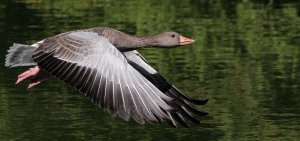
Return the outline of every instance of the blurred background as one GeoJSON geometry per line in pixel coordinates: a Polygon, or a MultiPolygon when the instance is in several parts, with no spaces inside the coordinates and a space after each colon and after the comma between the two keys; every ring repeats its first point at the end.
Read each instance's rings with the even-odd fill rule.
{"type": "Polygon", "coordinates": [[[136,0],[46,0],[1,0],[0,7],[0,140],[91,140],[174,140],[300,140],[300,135],[300,4],[299,0],[136,0]],[[201,124],[195,125],[188,129],[182,128],[174,129],[164,125],[139,125],[132,121],[126,122],[101,110],[82,95],[58,81],[53,79],[47,81],[31,90],[27,90],[26,84],[14,85],[17,75],[28,68],[4,68],[6,50],[14,43],[31,44],[44,38],[67,31],[98,26],[104,26],[114,28],[130,34],[145,35],[152,35],[167,31],[176,31],[187,37],[195,39],[197,43],[193,45],[172,49],[145,49],[139,50],[149,62],[163,75],[190,97],[201,99],[209,98],[207,105],[197,107],[211,114],[201,118],[201,124]]]}

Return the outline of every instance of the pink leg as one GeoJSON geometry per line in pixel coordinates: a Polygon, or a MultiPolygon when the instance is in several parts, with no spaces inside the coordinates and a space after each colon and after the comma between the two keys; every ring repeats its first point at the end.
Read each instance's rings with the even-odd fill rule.
{"type": "Polygon", "coordinates": [[[35,68],[31,68],[28,70],[19,75],[16,83],[17,84],[28,78],[32,77],[38,74],[39,70],[38,66],[33,67],[35,68]]]}
{"type": "Polygon", "coordinates": [[[30,79],[30,82],[28,88],[29,89],[35,86],[48,79],[48,76],[42,73],[39,68],[38,66],[33,67],[35,68],[31,68],[23,73],[19,75],[16,83],[17,84],[27,79],[30,79]]]}
{"type": "Polygon", "coordinates": [[[39,76],[35,77],[32,79],[30,81],[28,88],[29,89],[35,86],[48,79],[48,77],[44,75],[43,76],[39,76]]]}

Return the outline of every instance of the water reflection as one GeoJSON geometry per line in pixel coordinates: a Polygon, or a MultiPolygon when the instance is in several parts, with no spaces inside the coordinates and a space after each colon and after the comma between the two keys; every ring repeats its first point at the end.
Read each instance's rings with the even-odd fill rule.
{"type": "MultiPolygon", "coordinates": [[[[193,126],[189,129],[171,129],[165,125],[159,126],[147,125],[141,126],[133,122],[125,122],[118,118],[113,118],[93,105],[80,94],[55,80],[51,80],[32,90],[27,91],[25,85],[14,86],[15,76],[27,68],[8,69],[0,66],[0,138],[4,140],[100,140],[199,140],[295,140],[299,138],[300,98],[300,61],[299,39],[300,27],[300,4],[296,1],[231,1],[225,0],[221,1],[197,0],[183,1],[173,0],[157,1],[144,1],[130,0],[125,2],[121,1],[102,1],[98,0],[78,1],[51,1],[17,0],[17,1],[0,1],[0,55],[5,56],[7,48],[14,42],[29,44],[49,36],[74,29],[98,26],[106,26],[118,29],[128,33],[142,35],[174,30],[188,37],[193,37],[198,43],[194,45],[170,50],[156,49],[145,49],[141,51],[150,63],[156,68],[167,78],[190,96],[196,98],[209,98],[208,104],[200,109],[211,113],[206,117],[202,118],[202,124],[193,126]]],[[[0,65],[4,67],[4,56],[0,61],[0,65]]]]}

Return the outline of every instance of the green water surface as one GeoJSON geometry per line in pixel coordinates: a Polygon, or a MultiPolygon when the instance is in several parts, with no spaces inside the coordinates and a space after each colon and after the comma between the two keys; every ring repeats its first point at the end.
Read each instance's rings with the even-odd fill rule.
{"type": "Polygon", "coordinates": [[[300,140],[300,0],[174,0],[11,0],[0,0],[0,140],[40,141],[49,140],[93,140],[102,141],[127,140],[153,141],[162,140],[168,141],[193,140],[201,141],[220,140],[264,140],[269,141],[278,140],[283,141],[300,140]],[[14,85],[17,75],[29,68],[4,68],[4,60],[7,49],[14,43],[31,44],[42,39],[62,32],[98,26],[104,26],[114,28],[131,34],[144,35],[152,35],[167,31],[175,31],[196,40],[196,44],[173,49],[145,49],[139,50],[144,56],[159,72],[190,97],[202,99],[208,98],[210,102],[197,108],[210,113],[208,117],[202,117],[199,125],[191,125],[191,128],[171,128],[166,125],[140,125],[132,121],[126,122],[119,118],[113,117],[99,108],[73,89],[54,79],[47,81],[31,90],[27,90],[26,84],[14,85]]]}

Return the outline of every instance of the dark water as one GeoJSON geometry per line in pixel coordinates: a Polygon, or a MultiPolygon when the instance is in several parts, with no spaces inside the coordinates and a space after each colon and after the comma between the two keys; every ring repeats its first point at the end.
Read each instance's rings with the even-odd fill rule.
{"type": "Polygon", "coordinates": [[[236,0],[184,0],[154,0],[150,1],[140,0],[117,1],[103,0],[46,1],[36,0],[2,0],[0,4],[0,64],[0,107],[0,140],[164,140],[291,140],[300,140],[300,2],[295,0],[280,1],[236,0]],[[31,90],[27,90],[25,84],[15,85],[17,75],[28,68],[17,68],[9,69],[4,67],[4,57],[9,46],[14,42],[28,44],[58,33],[81,28],[95,27],[96,26],[105,26],[115,28],[128,33],[142,35],[154,34],[166,31],[176,31],[184,35],[195,39],[197,44],[169,50],[157,49],[145,49],[140,51],[156,69],[188,95],[195,98],[208,98],[210,102],[199,108],[210,113],[207,117],[201,118],[201,125],[193,125],[188,129],[182,128],[174,129],[164,125],[139,125],[133,121],[127,122],[113,117],[99,109],[80,94],[56,80],[51,80],[31,90]]]}

